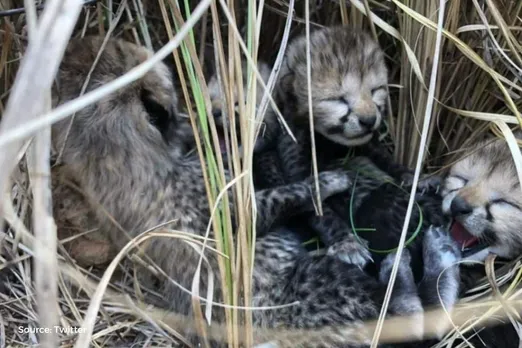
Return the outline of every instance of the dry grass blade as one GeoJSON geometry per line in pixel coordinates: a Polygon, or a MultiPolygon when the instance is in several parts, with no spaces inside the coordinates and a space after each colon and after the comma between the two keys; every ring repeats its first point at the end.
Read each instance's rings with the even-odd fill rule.
{"type": "MultiPolygon", "coordinates": [[[[443,29],[443,34],[455,44],[461,52],[474,62],[482,69],[487,72],[496,83],[505,99],[507,105],[519,120],[519,123],[522,124],[522,118],[513,100],[507,90],[504,84],[514,88],[520,88],[520,87],[505,78],[488,65],[480,56],[461,40],[451,33],[443,29]]],[[[417,12],[413,11],[403,4],[396,0],[391,0],[407,14],[416,20],[432,30],[436,30],[438,28],[437,24],[417,12]]]]}
{"type": "Polygon", "coordinates": [[[494,296],[499,302],[501,304],[506,315],[509,320],[516,329],[519,334],[519,339],[521,339],[520,334],[518,327],[518,322],[520,322],[520,314],[508,305],[505,300],[504,297],[500,291],[495,275],[494,263],[495,255],[490,254],[486,260],[486,272],[488,279],[493,291],[494,296]],[[517,319],[515,322],[515,318],[517,319]]]}
{"type": "Polygon", "coordinates": [[[263,81],[254,61],[249,53],[248,49],[241,38],[241,34],[240,34],[236,24],[235,25],[234,19],[228,8],[223,0],[219,0],[223,11],[225,15],[229,21],[230,28],[232,29],[235,36],[240,47],[243,52],[250,69],[254,70],[254,75],[261,86],[265,94],[268,98],[271,106],[274,110],[279,120],[285,128],[285,131],[289,133],[291,137],[295,140],[295,138],[292,133],[285,121],[278,107],[270,93],[267,93],[269,90],[264,81],[263,81]]]}
{"type": "Polygon", "coordinates": [[[306,24],[305,22],[306,42],[306,57],[307,63],[306,67],[307,81],[307,88],[309,121],[311,145],[312,163],[314,181],[316,192],[316,200],[317,198],[316,206],[318,211],[318,215],[322,215],[322,203],[320,195],[320,190],[318,178],[318,173],[317,158],[315,142],[315,137],[313,113],[312,94],[311,69],[310,32],[310,21],[309,6],[310,8],[309,0],[305,0],[305,16],[306,24]]]}
{"type": "MultiPolygon", "coordinates": [[[[50,88],[70,35],[80,12],[81,1],[49,1],[37,27],[36,20],[36,11],[32,4],[27,4],[29,30],[31,38],[26,55],[23,60],[1,124],[1,132],[40,115],[49,109],[51,103],[50,88]],[[41,64],[42,60],[46,63],[44,68],[41,64]]],[[[56,347],[58,343],[55,328],[59,323],[58,300],[58,271],[56,255],[56,230],[51,212],[50,173],[50,128],[45,128],[36,136],[31,153],[31,161],[33,196],[33,208],[34,232],[37,243],[34,258],[36,293],[38,308],[39,326],[51,331],[39,334],[41,347],[56,347]]],[[[23,144],[21,140],[4,148],[0,156],[0,162],[5,168],[0,176],[0,189],[6,188],[12,168],[17,163],[16,156],[23,144]]],[[[0,211],[4,211],[0,202],[0,211]]]]}
{"type": "Polygon", "coordinates": [[[515,57],[520,67],[514,66],[519,69],[522,68],[522,56],[521,58],[522,47],[518,40],[514,37],[510,31],[508,26],[498,8],[493,0],[486,0],[489,9],[491,13],[498,25],[500,30],[501,30],[509,48],[511,52],[515,57]]]}
{"type": "MultiPolygon", "coordinates": [[[[105,271],[93,295],[92,295],[88,310],[85,316],[81,331],[75,344],[75,348],[89,347],[92,336],[94,327],[94,326],[100,306],[109,283],[118,265],[121,261],[132,249],[137,247],[141,244],[147,242],[148,239],[160,236],[172,238],[180,238],[181,242],[186,242],[191,244],[197,241],[195,240],[190,240],[190,237],[183,241],[183,233],[173,231],[163,234],[154,233],[152,229],[134,238],[123,247],[111,262],[105,271]]],[[[192,293],[187,289],[183,288],[180,284],[176,284],[181,288],[188,293],[192,293]]],[[[161,268],[156,267],[161,273],[161,268]]],[[[169,275],[163,274],[164,277],[169,275]]]]}
{"type": "MultiPolygon", "coordinates": [[[[41,335],[41,346],[46,347],[56,347],[58,342],[54,328],[59,324],[58,301],[58,279],[56,226],[52,215],[52,200],[50,188],[50,168],[51,132],[48,128],[39,132],[35,137],[28,158],[30,175],[33,192],[33,216],[34,234],[36,239],[34,261],[36,291],[40,324],[43,328],[52,328],[51,333],[41,335]]],[[[51,97],[49,94],[42,111],[50,109],[51,105],[51,97]]]]}
{"type": "MultiPolygon", "coordinates": [[[[288,6],[289,7],[285,25],[278,54],[276,59],[270,76],[267,85],[267,90],[264,92],[262,100],[257,111],[256,121],[260,122],[264,116],[268,106],[269,98],[275,86],[275,84],[278,78],[281,67],[288,42],[294,12],[295,0],[290,0],[288,6]]],[[[278,114],[278,119],[280,117],[278,114]]],[[[295,137],[293,140],[295,141],[295,137]]]]}
{"type": "Polygon", "coordinates": [[[498,120],[494,122],[500,129],[504,136],[508,144],[510,150],[513,157],[515,166],[517,171],[519,181],[522,189],[522,154],[516,139],[511,130],[502,120],[498,120]]]}

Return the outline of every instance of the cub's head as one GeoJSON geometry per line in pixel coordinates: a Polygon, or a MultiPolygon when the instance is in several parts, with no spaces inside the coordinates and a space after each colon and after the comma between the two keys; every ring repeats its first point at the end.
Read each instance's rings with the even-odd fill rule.
{"type": "MultiPolygon", "coordinates": [[[[212,106],[212,112],[217,122],[221,122],[222,118],[227,112],[225,97],[218,79],[217,74],[213,74],[208,83],[209,94],[212,106]]],[[[261,77],[265,84],[267,83],[270,76],[271,70],[267,64],[259,60],[257,64],[257,69],[261,77]]],[[[248,66],[245,59],[242,63],[243,93],[245,99],[248,92],[248,66]]],[[[256,104],[260,105],[264,92],[261,84],[257,80],[256,85],[257,89],[256,94],[256,104]]],[[[238,92],[236,88],[234,91],[235,111],[237,114],[238,96],[238,92]]]]}
{"type": "Polygon", "coordinates": [[[513,158],[505,140],[498,139],[484,142],[477,146],[475,151],[452,166],[445,180],[442,192],[444,213],[451,215],[454,219],[452,233],[455,239],[462,244],[465,256],[474,259],[483,260],[489,251],[505,258],[512,258],[518,256],[522,251],[522,193],[513,158]]]}
{"type": "MultiPolygon", "coordinates": [[[[337,143],[348,146],[366,144],[372,137],[372,133],[379,127],[384,113],[387,96],[387,71],[384,61],[384,54],[377,44],[367,33],[355,31],[346,27],[333,27],[318,30],[310,34],[311,78],[312,104],[315,130],[324,136],[337,143]]],[[[296,122],[308,122],[307,54],[306,49],[306,37],[302,36],[295,39],[289,46],[280,76],[279,97],[293,109],[289,112],[296,122]]]]}
{"type": "MultiPolygon", "coordinates": [[[[227,123],[229,119],[227,115],[228,109],[226,103],[225,95],[222,90],[222,88],[216,73],[211,78],[208,83],[209,94],[212,107],[212,114],[216,123],[219,138],[222,152],[225,155],[226,150],[223,127],[228,127],[227,123]]],[[[273,139],[264,136],[267,129],[273,130],[278,124],[272,109],[268,106],[260,133],[255,145],[254,151],[260,151],[273,139]]],[[[261,78],[266,85],[270,76],[271,70],[268,64],[258,60],[257,69],[261,78]]],[[[243,60],[242,64],[243,84],[243,98],[247,98],[248,90],[248,68],[247,61],[243,60]]],[[[256,112],[261,103],[265,91],[261,83],[256,80],[256,112]]],[[[234,109],[236,120],[236,129],[238,136],[240,133],[239,122],[238,91],[236,87],[233,97],[235,102],[234,109]]],[[[253,121],[256,115],[247,115],[253,121]]]]}
{"type": "MultiPolygon", "coordinates": [[[[67,118],[53,125],[53,145],[57,151],[63,150],[62,157],[65,163],[75,162],[83,162],[102,157],[115,163],[127,162],[130,150],[138,157],[149,158],[167,153],[171,156],[179,147],[177,99],[172,76],[165,64],[159,63],[141,78],[125,87],[78,111],[73,118],[67,118]]],[[[68,46],[59,70],[53,97],[54,105],[61,104],[79,96],[83,85],[102,46],[103,37],[88,37],[72,40],[68,46]]],[[[96,89],[121,76],[151,56],[152,52],[128,42],[110,38],[90,76],[86,92],[96,89]]]]}

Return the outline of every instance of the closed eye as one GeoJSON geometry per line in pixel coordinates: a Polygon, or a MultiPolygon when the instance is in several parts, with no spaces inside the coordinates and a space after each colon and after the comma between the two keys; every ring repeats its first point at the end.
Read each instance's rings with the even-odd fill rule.
{"type": "Polygon", "coordinates": [[[372,95],[376,93],[376,92],[381,90],[386,91],[386,85],[382,85],[380,86],[379,86],[375,88],[372,89],[371,92],[372,95]]]}
{"type": "Polygon", "coordinates": [[[452,175],[449,177],[455,178],[463,182],[464,186],[465,185],[469,182],[469,180],[461,176],[457,175],[452,175]]]}
{"type": "Polygon", "coordinates": [[[521,207],[517,204],[506,200],[504,199],[496,199],[491,201],[490,200],[490,205],[497,204],[501,204],[508,205],[512,207],[522,211],[522,207],[521,207]]]}
{"type": "Polygon", "coordinates": [[[447,190],[446,194],[449,194],[458,191],[468,183],[467,179],[461,176],[457,175],[451,175],[446,178],[445,182],[446,182],[445,186],[447,190]],[[456,179],[458,182],[455,181],[450,179],[456,179]]]}
{"type": "Polygon", "coordinates": [[[331,98],[325,99],[325,101],[334,102],[338,102],[344,104],[349,105],[349,102],[343,97],[333,97],[331,98]]]}

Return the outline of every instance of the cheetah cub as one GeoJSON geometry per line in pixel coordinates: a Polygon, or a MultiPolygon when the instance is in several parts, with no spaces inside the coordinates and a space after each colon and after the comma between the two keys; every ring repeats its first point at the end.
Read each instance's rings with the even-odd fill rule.
{"type": "MultiPolygon", "coordinates": [[[[490,253],[496,255],[501,259],[510,260],[517,259],[522,253],[522,192],[514,160],[505,139],[490,139],[476,143],[466,155],[451,166],[445,177],[442,192],[442,211],[452,219],[451,234],[462,251],[463,259],[472,263],[463,262],[461,268],[461,287],[463,293],[478,286],[488,283],[484,265],[476,262],[483,262],[490,253]]],[[[519,345],[520,339],[517,331],[510,321],[501,319],[492,327],[483,328],[480,323],[466,337],[474,346],[493,347],[515,347],[519,345]]],[[[522,133],[518,131],[514,133],[516,138],[522,139],[522,133]]],[[[503,272],[497,272],[496,277],[500,276],[503,272]]]]}
{"type": "MultiPolygon", "coordinates": [[[[411,184],[412,173],[409,169],[394,163],[386,149],[378,143],[375,134],[382,123],[387,96],[387,70],[384,60],[384,54],[376,42],[366,33],[341,26],[318,29],[310,35],[312,107],[318,165],[321,169],[345,166],[344,161],[350,148],[358,152],[387,176],[399,183],[411,184]]],[[[311,175],[311,147],[309,125],[310,120],[308,104],[306,39],[304,35],[293,40],[289,45],[277,87],[278,105],[283,109],[285,119],[298,140],[297,145],[283,131],[277,143],[277,151],[286,182],[295,182],[311,175]]],[[[367,240],[353,238],[346,214],[340,215],[331,208],[335,197],[326,201],[323,207],[323,216],[312,216],[295,218],[299,221],[304,221],[319,233],[321,239],[331,252],[348,261],[363,264],[367,261],[367,254],[362,253],[359,245],[367,247],[367,240]]],[[[437,185],[440,181],[436,178],[418,186],[422,190],[437,185]]],[[[379,186],[383,181],[378,177],[374,185],[379,186]]]]}
{"type": "MultiPolygon", "coordinates": [[[[493,253],[503,258],[510,259],[518,257],[522,252],[522,193],[514,161],[506,141],[501,139],[495,140],[490,139],[476,145],[477,149],[453,165],[445,179],[442,192],[443,198],[443,211],[453,218],[452,232],[456,240],[461,244],[467,259],[479,261],[484,261],[488,253],[493,253]]],[[[522,134],[516,134],[520,139],[522,134]]]]}
{"type": "MultiPolygon", "coordinates": [[[[347,146],[366,144],[372,137],[374,132],[381,124],[386,102],[388,77],[383,53],[378,45],[367,33],[355,31],[345,27],[330,27],[317,30],[310,35],[312,110],[315,131],[332,141],[347,146]]],[[[297,38],[289,45],[281,71],[278,92],[280,100],[284,101],[285,115],[298,124],[308,125],[309,118],[307,71],[306,38],[304,35],[297,38]]]]}
{"type": "MultiPolygon", "coordinates": [[[[381,124],[386,102],[388,77],[383,53],[378,45],[367,33],[353,30],[343,26],[316,29],[310,36],[311,98],[319,169],[337,166],[340,159],[346,157],[347,148],[368,144],[381,124]]],[[[306,36],[296,37],[290,44],[284,59],[277,87],[278,106],[283,110],[284,117],[298,141],[295,145],[288,136],[282,132],[277,149],[280,158],[285,158],[280,163],[287,182],[299,181],[311,174],[311,147],[309,129],[310,116],[308,102],[306,36]]],[[[331,252],[344,260],[364,265],[369,258],[366,240],[353,238],[346,218],[339,217],[329,206],[328,201],[323,207],[323,216],[310,216],[306,218],[307,224],[319,233],[321,239],[331,252]]]]}

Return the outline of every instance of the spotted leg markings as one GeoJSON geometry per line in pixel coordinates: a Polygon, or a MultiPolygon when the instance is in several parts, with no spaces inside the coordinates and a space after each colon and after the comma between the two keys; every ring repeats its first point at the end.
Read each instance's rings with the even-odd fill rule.
{"type": "MultiPolygon", "coordinates": [[[[321,198],[323,199],[344,191],[346,191],[351,188],[352,184],[353,184],[348,172],[339,170],[337,171],[328,171],[319,173],[318,178],[320,190],[321,198]]],[[[313,180],[313,178],[310,179],[313,180]]]]}

